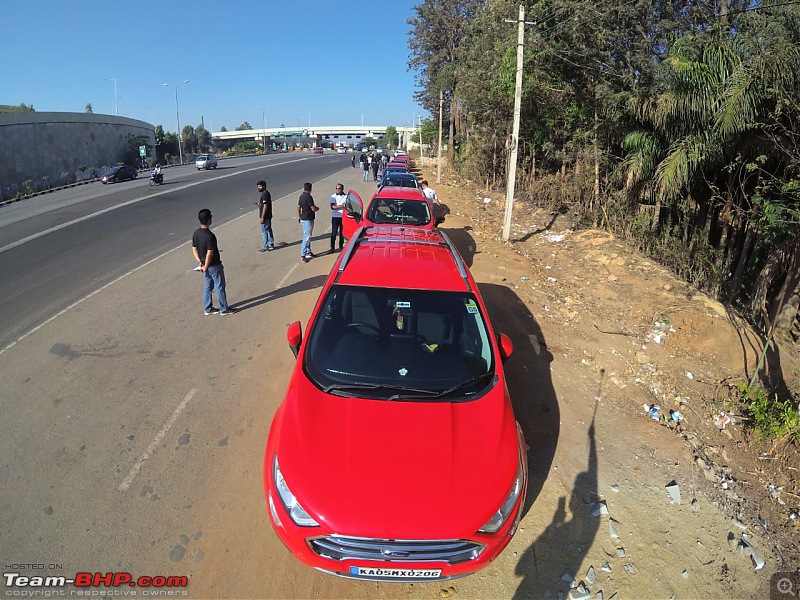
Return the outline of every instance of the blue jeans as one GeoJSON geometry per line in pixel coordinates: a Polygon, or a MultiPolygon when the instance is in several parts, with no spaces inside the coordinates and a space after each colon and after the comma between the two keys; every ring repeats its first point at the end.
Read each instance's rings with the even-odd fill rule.
{"type": "Polygon", "coordinates": [[[314,220],[302,220],[300,221],[303,231],[303,237],[301,247],[301,257],[311,254],[311,237],[313,232],[314,224],[314,220]]]}
{"type": "Polygon", "coordinates": [[[261,225],[261,229],[263,240],[263,249],[274,247],[274,236],[272,230],[271,223],[271,219],[265,219],[261,225]]]}
{"type": "Polygon", "coordinates": [[[369,171],[370,170],[364,170],[363,173],[363,181],[368,181],[369,171]]]}
{"type": "Polygon", "coordinates": [[[225,278],[223,265],[209,265],[204,274],[203,301],[204,312],[210,312],[213,307],[212,290],[216,288],[220,312],[227,312],[229,308],[227,303],[225,278]]]}

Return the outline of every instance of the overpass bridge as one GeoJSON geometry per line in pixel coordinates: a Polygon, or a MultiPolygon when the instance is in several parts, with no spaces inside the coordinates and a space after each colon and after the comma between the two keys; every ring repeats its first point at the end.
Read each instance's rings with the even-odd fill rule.
{"type": "MultiPolygon", "coordinates": [[[[319,143],[328,142],[335,144],[346,144],[352,147],[368,137],[378,139],[385,134],[387,126],[337,126],[257,128],[253,129],[210,133],[213,140],[233,143],[245,141],[257,141],[261,143],[290,143],[301,140],[319,143]]],[[[413,136],[418,134],[418,129],[414,127],[395,127],[398,133],[400,147],[407,147],[412,140],[413,136]]]]}

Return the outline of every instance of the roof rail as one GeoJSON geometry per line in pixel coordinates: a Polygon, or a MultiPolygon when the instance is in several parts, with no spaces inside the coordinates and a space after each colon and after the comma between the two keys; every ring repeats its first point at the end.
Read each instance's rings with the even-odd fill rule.
{"type": "MultiPolygon", "coordinates": [[[[434,244],[448,248],[450,253],[453,258],[459,272],[460,277],[464,280],[467,289],[471,290],[467,269],[463,259],[448,236],[442,230],[436,229],[429,233],[440,236],[441,242],[417,241],[413,243],[422,244],[434,244]]],[[[337,281],[345,269],[357,247],[363,243],[373,241],[365,238],[370,231],[383,227],[374,225],[372,226],[362,226],[357,230],[351,243],[348,244],[339,266],[336,278],[337,281]]],[[[388,242],[408,243],[408,240],[401,238],[383,238],[379,241],[383,243],[388,242]]]]}

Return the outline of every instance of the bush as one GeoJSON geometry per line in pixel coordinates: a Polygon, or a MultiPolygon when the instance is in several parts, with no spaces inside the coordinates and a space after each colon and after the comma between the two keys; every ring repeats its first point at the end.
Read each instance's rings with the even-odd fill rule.
{"type": "Polygon", "coordinates": [[[780,400],[776,394],[772,400],[760,386],[741,383],[738,388],[748,408],[747,409],[758,435],[764,439],[770,439],[788,436],[800,440],[800,413],[791,398],[780,400]]]}

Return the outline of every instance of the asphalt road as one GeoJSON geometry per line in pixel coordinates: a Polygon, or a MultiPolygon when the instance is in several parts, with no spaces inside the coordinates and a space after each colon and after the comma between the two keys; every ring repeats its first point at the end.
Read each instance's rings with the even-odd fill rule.
{"type": "Polygon", "coordinates": [[[0,290],[3,298],[4,316],[0,321],[0,349],[4,348],[50,317],[106,284],[189,239],[197,224],[196,212],[203,207],[211,208],[216,226],[254,210],[253,202],[258,196],[255,184],[258,179],[266,179],[274,200],[300,191],[304,181],[317,182],[350,163],[349,156],[333,154],[318,156],[306,152],[221,161],[218,170],[199,171],[192,166],[165,169],[165,185],[151,187],[144,172],[136,181],[105,185],[96,183],[58,191],[0,208],[0,290]]]}
{"type": "MultiPolygon", "coordinates": [[[[306,265],[298,260],[301,231],[296,218],[296,200],[304,180],[314,183],[316,200],[324,209],[337,181],[368,195],[374,184],[362,183],[348,156],[302,153],[223,162],[217,171],[199,172],[190,167],[166,170],[164,187],[150,188],[146,179],[107,186],[93,183],[0,208],[0,277],[4,301],[0,361],[0,554],[5,572],[27,577],[73,576],[78,572],[127,572],[135,576],[188,576],[190,597],[307,597],[322,586],[325,596],[363,596],[365,586],[315,574],[290,556],[270,528],[262,488],[263,455],[269,424],[284,392],[295,359],[286,342],[286,324],[296,320],[305,323],[336,256],[325,254],[330,220],[320,212],[312,248],[324,254],[306,265]],[[189,242],[201,207],[211,208],[228,280],[228,299],[240,312],[230,317],[202,316],[201,276],[195,273],[189,242]],[[253,201],[257,197],[256,180],[266,179],[275,203],[276,252],[259,253],[261,238],[253,201]]],[[[4,580],[5,595],[34,592],[4,580]]],[[[144,595],[142,589],[126,587],[116,595],[144,595]]]]}

